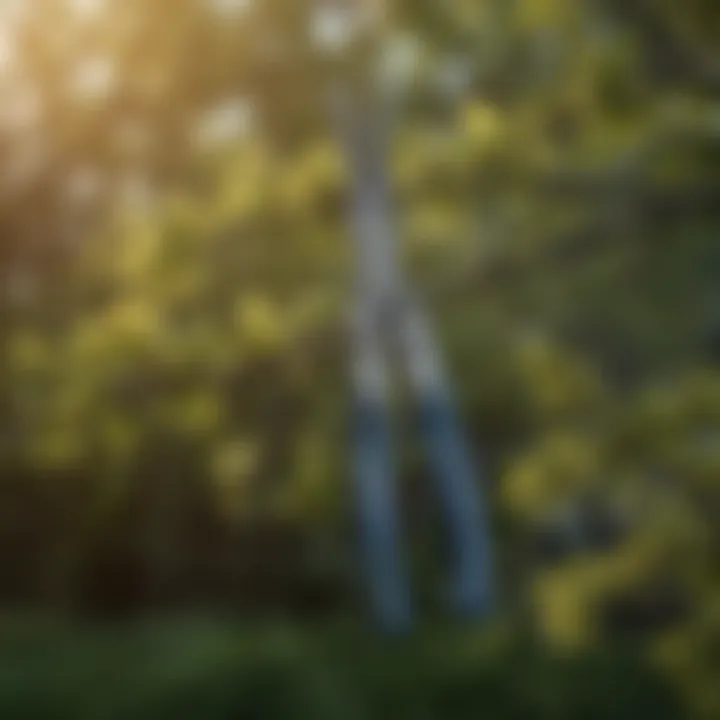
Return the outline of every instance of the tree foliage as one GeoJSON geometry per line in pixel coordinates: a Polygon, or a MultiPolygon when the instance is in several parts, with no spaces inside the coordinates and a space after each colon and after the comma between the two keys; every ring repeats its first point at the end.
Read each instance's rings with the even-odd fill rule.
{"type": "MultiPolygon", "coordinates": [[[[211,599],[253,607],[291,606],[297,613],[347,607],[353,561],[348,517],[344,322],[349,272],[343,205],[348,180],[328,119],[327,90],[336,71],[311,43],[309,4],[277,1],[127,0],[122,1],[9,3],[0,18],[0,244],[2,375],[0,382],[0,575],[4,598],[104,610],[211,599]]],[[[401,60],[414,71],[399,112],[393,163],[407,259],[435,310],[464,413],[489,465],[507,607],[553,645],[589,647],[607,637],[632,638],[683,687],[698,717],[720,713],[716,682],[720,484],[719,269],[718,11],[713,2],[573,2],[566,0],[397,1],[388,28],[388,68],[401,60]]],[[[412,443],[404,476],[410,517],[426,518],[424,476],[412,443]]]]}

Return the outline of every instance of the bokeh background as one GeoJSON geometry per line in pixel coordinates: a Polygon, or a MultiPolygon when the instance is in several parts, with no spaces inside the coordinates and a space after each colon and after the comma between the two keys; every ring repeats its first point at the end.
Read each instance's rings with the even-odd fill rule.
{"type": "Polygon", "coordinates": [[[485,627],[456,628],[442,608],[442,540],[429,478],[407,414],[396,435],[403,448],[401,487],[423,619],[417,635],[395,643],[374,635],[365,618],[357,575],[349,472],[347,355],[343,317],[349,298],[349,250],[344,214],[347,178],[327,115],[327,86],[339,68],[317,52],[306,0],[4,0],[0,1],[0,645],[0,714],[9,718],[615,718],[719,718],[720,695],[720,5],[708,0],[396,0],[388,30],[387,78],[409,72],[393,158],[407,259],[433,312],[475,453],[487,466],[501,589],[499,612],[485,627]]]}

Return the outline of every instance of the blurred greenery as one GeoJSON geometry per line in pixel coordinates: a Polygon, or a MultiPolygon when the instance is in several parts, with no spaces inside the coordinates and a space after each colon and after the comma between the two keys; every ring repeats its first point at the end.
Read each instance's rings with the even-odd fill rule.
{"type": "Polygon", "coordinates": [[[502,587],[502,618],[484,632],[442,630],[436,617],[437,555],[430,481],[412,436],[405,445],[402,486],[428,629],[397,647],[367,637],[359,614],[348,476],[346,353],[343,320],[350,284],[343,208],[347,178],[325,115],[332,70],[308,40],[308,2],[281,0],[6,1],[0,9],[0,600],[8,609],[0,644],[0,709],[6,717],[467,717],[485,711],[493,717],[720,717],[720,57],[720,6],[711,0],[396,0],[387,38],[412,54],[413,77],[405,95],[393,161],[408,261],[433,310],[474,448],[487,464],[502,587]],[[96,625],[101,617],[132,625],[96,625]]]}
{"type": "Polygon", "coordinates": [[[662,719],[682,718],[678,696],[627,647],[572,654],[552,653],[503,627],[488,633],[428,631],[398,643],[363,633],[343,622],[306,625],[283,622],[249,625],[237,621],[180,616],[156,619],[124,629],[114,625],[73,627],[54,621],[14,617],[3,622],[0,697],[0,709],[6,717],[29,718],[300,718],[397,718],[471,718],[480,710],[498,718],[631,718],[646,716],[662,719]]]}

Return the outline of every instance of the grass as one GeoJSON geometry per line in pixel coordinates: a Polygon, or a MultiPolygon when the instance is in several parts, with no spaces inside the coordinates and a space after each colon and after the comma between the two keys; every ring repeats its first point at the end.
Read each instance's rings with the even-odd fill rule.
{"type": "Polygon", "coordinates": [[[101,625],[27,616],[0,619],[0,719],[41,718],[83,720],[195,719],[219,720],[224,718],[338,720],[390,719],[447,720],[483,717],[497,719],[569,718],[628,720],[646,716],[659,720],[686,717],[670,689],[632,653],[608,649],[590,654],[560,657],[518,636],[511,628],[426,628],[410,638],[387,640],[350,621],[303,625],[281,621],[252,622],[233,618],[176,616],[112,625],[101,625]]]}

